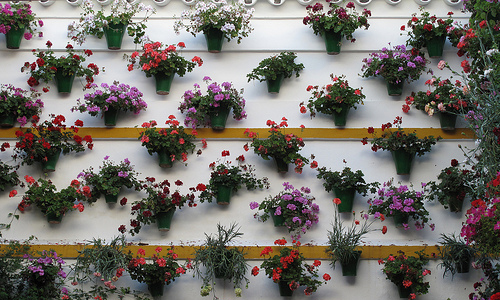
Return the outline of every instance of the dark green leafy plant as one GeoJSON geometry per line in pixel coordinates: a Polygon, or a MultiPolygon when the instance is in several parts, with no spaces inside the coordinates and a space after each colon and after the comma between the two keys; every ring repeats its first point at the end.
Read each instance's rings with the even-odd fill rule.
{"type": "Polygon", "coordinates": [[[213,289],[214,293],[214,299],[218,299],[215,295],[215,279],[219,278],[231,280],[234,286],[236,296],[241,296],[241,286],[244,281],[247,289],[249,281],[246,275],[248,269],[248,265],[245,260],[245,253],[241,250],[235,247],[228,247],[236,238],[240,238],[243,234],[239,230],[237,223],[232,223],[229,227],[225,227],[218,223],[217,228],[218,232],[214,235],[209,235],[205,233],[206,239],[202,246],[195,251],[194,258],[192,263],[195,274],[204,281],[200,292],[202,296],[207,296],[213,289]]]}
{"type": "Polygon", "coordinates": [[[332,192],[335,188],[342,189],[353,189],[360,194],[366,196],[369,192],[373,193],[376,192],[376,188],[379,184],[378,182],[368,183],[363,179],[364,175],[362,171],[358,170],[354,172],[350,167],[344,167],[342,171],[343,172],[327,170],[325,166],[317,169],[318,173],[316,178],[324,180],[323,186],[327,192],[332,192]]]}
{"type": "Polygon", "coordinates": [[[19,123],[23,126],[34,116],[39,116],[44,105],[43,101],[40,99],[41,93],[33,89],[29,91],[17,88],[10,84],[0,84],[0,115],[14,115],[19,123]]]}
{"type": "Polygon", "coordinates": [[[12,166],[8,165],[1,161],[0,162],[0,191],[4,191],[8,186],[14,187],[21,183],[19,179],[19,176],[16,171],[19,167],[20,166],[12,166]]]}
{"type": "Polygon", "coordinates": [[[292,77],[294,71],[296,77],[300,77],[300,71],[304,70],[304,65],[302,63],[298,64],[294,63],[297,57],[296,53],[288,51],[284,51],[279,54],[264,59],[260,62],[258,67],[254,68],[251,73],[247,74],[248,82],[251,80],[258,80],[261,82],[267,80],[276,80],[279,75],[283,75],[284,78],[288,78],[292,77]]]}
{"type": "MultiPolygon", "coordinates": [[[[472,247],[466,243],[464,239],[454,234],[448,235],[442,233],[440,238],[439,243],[442,247],[439,247],[440,254],[442,261],[439,266],[444,269],[443,277],[449,272],[453,276],[459,271],[461,271],[460,266],[465,262],[469,265],[471,260],[477,255],[477,251],[472,247]]],[[[468,271],[468,265],[467,268],[468,271]]]]}
{"type": "Polygon", "coordinates": [[[19,299],[20,293],[25,287],[26,283],[19,275],[20,270],[22,269],[26,260],[21,256],[33,254],[30,248],[29,242],[34,238],[32,237],[27,241],[21,244],[17,241],[11,241],[5,248],[0,251],[0,299],[3,300],[19,299]]]}

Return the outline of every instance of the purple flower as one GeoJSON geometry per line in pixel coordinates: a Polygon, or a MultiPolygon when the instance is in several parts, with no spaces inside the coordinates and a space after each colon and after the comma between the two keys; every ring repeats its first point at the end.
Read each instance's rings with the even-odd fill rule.
{"type": "Polygon", "coordinates": [[[289,209],[293,211],[297,210],[296,209],[296,205],[290,203],[290,204],[287,205],[287,209],[289,209]]]}
{"type": "Polygon", "coordinates": [[[126,178],[128,175],[128,173],[123,171],[119,171],[121,172],[118,172],[118,177],[126,178]]]}
{"type": "Polygon", "coordinates": [[[105,155],[104,160],[108,160],[110,156],[106,156],[105,155]]]}
{"type": "Polygon", "coordinates": [[[259,206],[260,205],[256,202],[254,201],[250,203],[250,207],[252,210],[258,208],[259,206]]]}
{"type": "Polygon", "coordinates": [[[295,217],[291,220],[295,223],[298,222],[300,225],[302,223],[301,219],[299,217],[295,217]]]}
{"type": "Polygon", "coordinates": [[[211,81],[212,79],[210,77],[206,76],[204,76],[203,81],[211,81]]]}
{"type": "Polygon", "coordinates": [[[130,164],[130,162],[128,158],[125,158],[124,161],[125,164],[130,164]]]}
{"type": "Polygon", "coordinates": [[[279,206],[277,207],[276,207],[274,215],[281,215],[281,207],[279,206]]]}

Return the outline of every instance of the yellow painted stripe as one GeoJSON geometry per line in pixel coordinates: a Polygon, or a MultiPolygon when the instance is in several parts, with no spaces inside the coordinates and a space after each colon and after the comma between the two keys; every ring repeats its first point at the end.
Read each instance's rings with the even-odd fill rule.
{"type": "MultiPolygon", "coordinates": [[[[362,259],[380,259],[388,257],[390,255],[397,255],[398,251],[402,251],[411,256],[417,251],[425,249],[425,253],[431,257],[436,257],[439,253],[438,246],[397,246],[393,245],[385,246],[379,246],[362,246],[358,248],[363,251],[361,257],[362,259]]],[[[80,251],[85,247],[82,245],[48,245],[32,245],[31,248],[34,252],[45,250],[52,250],[57,252],[60,257],[69,258],[74,258],[78,256],[78,251],[80,251]]],[[[299,247],[301,252],[306,259],[327,259],[329,258],[326,252],[327,246],[312,246],[304,245],[299,247]]],[[[248,259],[263,259],[260,255],[265,246],[246,246],[242,247],[237,247],[246,253],[245,257],[248,259]]],[[[197,246],[174,246],[174,252],[182,259],[192,258],[197,246]]],[[[126,247],[126,252],[130,251],[135,254],[141,248],[145,250],[147,256],[151,256],[156,253],[155,250],[159,245],[132,245],[126,247]]],[[[274,254],[279,252],[279,246],[272,246],[274,254]]],[[[0,245],[0,254],[4,251],[7,245],[0,245]]],[[[170,249],[168,245],[161,245],[164,250],[170,249]]]]}
{"type": "MultiPolygon", "coordinates": [[[[365,137],[373,137],[367,133],[367,128],[347,128],[343,129],[333,128],[286,128],[283,133],[293,133],[305,139],[361,139],[365,137]]],[[[142,128],[133,128],[127,127],[117,128],[95,127],[86,127],[79,130],[78,134],[82,136],[86,135],[90,135],[94,138],[129,138],[134,139],[138,138],[142,128]]],[[[405,132],[416,132],[419,137],[422,137],[431,135],[435,137],[441,136],[444,139],[474,139],[474,135],[473,131],[467,128],[458,128],[454,131],[444,131],[439,128],[405,128],[405,132]]],[[[239,128],[227,128],[222,131],[214,131],[209,128],[201,128],[197,129],[199,138],[222,139],[248,139],[244,133],[245,129],[239,128]]],[[[0,138],[16,138],[15,133],[19,128],[13,128],[9,129],[0,129],[0,138]]],[[[262,138],[268,137],[268,128],[251,128],[250,130],[256,133],[262,138]]],[[[375,129],[375,134],[380,135],[382,129],[375,129]]],[[[191,128],[186,131],[191,132],[191,128]]]]}

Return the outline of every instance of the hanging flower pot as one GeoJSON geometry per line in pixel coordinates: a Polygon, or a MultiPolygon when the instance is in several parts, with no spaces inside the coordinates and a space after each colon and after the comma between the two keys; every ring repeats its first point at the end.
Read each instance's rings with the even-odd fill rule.
{"type": "Polygon", "coordinates": [[[293,291],[290,287],[286,281],[279,281],[278,284],[279,288],[280,296],[291,296],[293,295],[293,291]]]}
{"type": "Polygon", "coordinates": [[[162,168],[171,168],[173,165],[173,161],[171,157],[171,155],[167,150],[163,150],[158,152],[159,162],[159,166],[162,168]]]}
{"type": "Polygon", "coordinates": [[[288,168],[289,164],[286,162],[285,162],[283,158],[279,157],[274,157],[274,159],[276,163],[278,171],[278,173],[279,173],[283,174],[288,172],[288,168]]]}
{"type": "Polygon", "coordinates": [[[104,122],[105,126],[116,126],[117,118],[117,117],[119,110],[115,108],[110,106],[105,112],[104,110],[104,122]]]}
{"type": "Polygon", "coordinates": [[[168,75],[161,73],[156,73],[154,75],[156,82],[156,93],[159,95],[168,95],[170,91],[171,85],[175,75],[175,73],[170,73],[172,74],[168,75]]]}
{"type": "Polygon", "coordinates": [[[397,150],[391,150],[391,152],[393,159],[395,163],[396,170],[398,175],[409,175],[411,170],[412,163],[415,156],[415,153],[409,153],[407,152],[403,149],[399,149],[397,150]]]}
{"type": "Polygon", "coordinates": [[[105,193],[105,199],[106,203],[117,203],[118,201],[118,197],[119,193],[113,194],[111,194],[105,193]]]}
{"type": "Polygon", "coordinates": [[[457,115],[452,113],[444,112],[440,112],[439,115],[441,129],[445,131],[451,131],[455,130],[456,126],[457,115]]]}
{"type": "Polygon", "coordinates": [[[341,49],[341,45],[342,35],[332,30],[328,31],[323,31],[322,34],[321,34],[325,42],[327,54],[332,55],[336,55],[340,53],[341,49]]]}
{"type": "Polygon", "coordinates": [[[335,196],[341,200],[341,203],[337,205],[339,213],[340,212],[352,212],[353,205],[353,201],[355,196],[356,190],[351,188],[347,189],[334,188],[334,190],[335,196]]]}
{"type": "Polygon", "coordinates": [[[15,113],[6,113],[4,114],[0,114],[0,127],[5,128],[11,128],[13,127],[16,120],[16,116],[15,113]]]}
{"type": "Polygon", "coordinates": [[[400,83],[396,83],[386,82],[388,94],[390,96],[399,96],[402,94],[404,83],[403,81],[398,82],[400,83]]]}
{"type": "Polygon", "coordinates": [[[54,172],[56,167],[56,165],[59,159],[61,151],[60,149],[54,149],[51,153],[47,154],[47,160],[42,160],[42,171],[45,173],[50,172],[54,172]]]}
{"type": "Polygon", "coordinates": [[[63,214],[57,215],[55,213],[51,212],[46,214],[47,220],[50,224],[60,224],[62,220],[63,216],[63,214]]]}
{"type": "Polygon", "coordinates": [[[11,25],[11,29],[5,34],[6,42],[6,47],[9,49],[19,49],[21,41],[23,37],[26,28],[24,27],[20,28],[16,28],[12,26],[11,25]]]}
{"type": "Polygon", "coordinates": [[[402,298],[409,298],[410,295],[412,291],[411,287],[406,288],[406,287],[401,283],[397,285],[399,297],[402,298]]]}
{"type": "Polygon", "coordinates": [[[164,212],[158,212],[156,215],[156,220],[159,231],[168,231],[170,230],[171,222],[172,219],[175,211],[175,209],[169,209],[168,211],[164,212]]]}
{"type": "Polygon", "coordinates": [[[280,215],[275,215],[276,209],[277,208],[273,208],[271,211],[271,215],[273,222],[274,226],[277,227],[284,226],[285,220],[285,219],[282,214],[280,215]]]}
{"type": "Polygon", "coordinates": [[[221,106],[217,107],[214,107],[214,111],[210,112],[210,116],[211,126],[213,130],[221,130],[225,129],[226,124],[227,120],[230,110],[230,108],[226,106],[221,106]]]}
{"type": "Polygon", "coordinates": [[[124,24],[122,23],[114,24],[113,22],[109,23],[108,24],[108,25],[103,28],[107,43],[108,47],[108,49],[113,50],[117,50],[121,49],[121,46],[125,30],[128,24],[124,24]]]}
{"type": "Polygon", "coordinates": [[[151,296],[156,297],[163,296],[164,286],[165,282],[163,281],[157,281],[159,282],[148,283],[148,289],[151,294],[151,296]]]}
{"type": "Polygon", "coordinates": [[[470,268],[470,256],[466,255],[461,257],[460,261],[456,262],[455,265],[458,274],[459,273],[468,273],[470,268]]]}
{"type": "Polygon", "coordinates": [[[447,196],[447,201],[449,206],[450,212],[461,212],[462,210],[464,199],[460,194],[452,194],[447,196]]]}
{"type": "Polygon", "coordinates": [[[229,205],[231,197],[233,192],[233,188],[230,186],[223,185],[219,185],[217,188],[217,194],[216,198],[217,204],[222,205],[229,205]]]}
{"type": "Polygon", "coordinates": [[[409,219],[409,215],[406,213],[399,212],[395,212],[392,216],[393,216],[393,220],[396,227],[399,228],[403,227],[403,224],[408,224],[409,219]]]}
{"type": "Polygon", "coordinates": [[[335,126],[345,126],[346,124],[346,119],[350,109],[351,108],[347,105],[343,104],[340,112],[334,111],[333,112],[334,122],[335,126]]]}
{"type": "Polygon", "coordinates": [[[273,93],[271,94],[279,93],[282,82],[284,78],[284,76],[283,74],[279,74],[275,80],[269,79],[266,78],[267,87],[268,89],[268,93],[273,93]]]}
{"type": "Polygon", "coordinates": [[[436,36],[426,41],[426,44],[428,52],[430,58],[438,58],[442,56],[443,52],[444,44],[445,44],[446,36],[442,35],[444,36],[436,36]]]}
{"type": "Polygon", "coordinates": [[[356,276],[357,274],[357,267],[360,256],[362,252],[363,251],[354,251],[354,256],[350,256],[349,260],[345,262],[341,262],[342,271],[342,275],[345,276],[356,276]]]}
{"type": "Polygon", "coordinates": [[[61,70],[57,70],[55,76],[54,74],[54,79],[56,83],[58,92],[61,93],[70,93],[72,89],[73,81],[74,83],[75,74],[69,75],[63,75],[63,71],[61,70]]]}
{"type": "Polygon", "coordinates": [[[208,29],[207,29],[203,32],[207,43],[208,51],[208,52],[213,53],[218,53],[221,51],[224,37],[222,30],[221,30],[217,28],[210,28],[208,29]]]}

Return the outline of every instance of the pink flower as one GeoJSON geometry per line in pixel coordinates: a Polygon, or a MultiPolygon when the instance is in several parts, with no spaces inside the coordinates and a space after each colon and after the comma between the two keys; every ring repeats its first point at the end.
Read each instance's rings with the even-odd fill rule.
{"type": "Polygon", "coordinates": [[[443,70],[446,65],[446,62],[443,60],[441,60],[438,64],[438,66],[437,64],[438,69],[443,70]]]}

